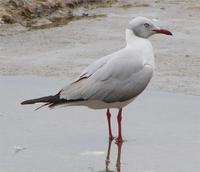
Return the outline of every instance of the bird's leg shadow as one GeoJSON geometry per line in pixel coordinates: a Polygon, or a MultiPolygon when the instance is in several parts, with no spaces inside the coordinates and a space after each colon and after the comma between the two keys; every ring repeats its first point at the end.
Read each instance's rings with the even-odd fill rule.
{"type": "Polygon", "coordinates": [[[123,143],[121,142],[116,144],[117,146],[117,153],[116,166],[116,170],[110,170],[109,167],[111,160],[110,162],[111,149],[113,141],[114,140],[109,140],[107,151],[107,153],[105,163],[105,171],[100,171],[103,172],[121,172],[121,159],[122,145],[123,143]]]}
{"type": "Polygon", "coordinates": [[[110,158],[110,156],[111,148],[113,140],[114,139],[109,139],[109,142],[107,152],[106,161],[105,159],[106,172],[107,172],[111,171],[109,170],[110,158]]]}
{"type": "Polygon", "coordinates": [[[118,149],[117,154],[116,167],[116,172],[121,172],[121,156],[122,146],[123,142],[120,142],[118,143],[117,144],[118,149]]]}

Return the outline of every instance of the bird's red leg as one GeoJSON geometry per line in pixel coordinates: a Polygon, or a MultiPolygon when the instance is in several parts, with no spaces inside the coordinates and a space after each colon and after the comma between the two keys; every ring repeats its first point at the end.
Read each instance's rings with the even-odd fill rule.
{"type": "Polygon", "coordinates": [[[109,139],[111,140],[115,139],[114,138],[112,134],[111,123],[110,117],[111,119],[111,114],[109,110],[109,107],[107,110],[107,119],[108,123],[109,135],[109,139]]]}
{"type": "Polygon", "coordinates": [[[118,143],[122,143],[123,142],[122,133],[121,125],[122,117],[122,108],[120,108],[118,114],[117,118],[118,124],[118,138],[117,136],[116,140],[118,143]]]}

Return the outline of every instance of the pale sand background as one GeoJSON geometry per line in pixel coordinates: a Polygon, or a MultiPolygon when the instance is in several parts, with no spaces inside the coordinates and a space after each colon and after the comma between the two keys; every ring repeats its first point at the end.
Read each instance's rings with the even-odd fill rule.
{"type": "Polygon", "coordinates": [[[72,22],[65,26],[43,30],[31,31],[27,32],[22,26],[11,28],[0,27],[0,33],[1,37],[0,46],[0,75],[23,75],[54,76],[61,78],[71,79],[75,77],[89,64],[95,60],[103,56],[113,52],[125,46],[125,28],[130,19],[136,16],[144,16],[159,19],[159,24],[164,27],[170,29],[175,36],[171,37],[162,35],[156,35],[151,38],[155,50],[156,58],[156,66],[157,68],[154,79],[149,88],[177,92],[181,92],[196,95],[200,95],[200,57],[199,59],[200,50],[199,45],[200,21],[199,17],[200,13],[199,1],[155,1],[150,0],[143,3],[140,0],[138,7],[122,8],[122,4],[117,4],[110,8],[99,8],[91,10],[89,14],[106,14],[107,17],[92,19],[85,19],[72,22]],[[143,6],[147,4],[150,6],[143,6]]]}
{"type": "MultiPolygon", "coordinates": [[[[149,1],[150,6],[144,7],[121,8],[119,4],[111,8],[94,9],[95,14],[108,14],[105,18],[87,19],[72,22],[65,26],[43,30],[28,31],[20,26],[16,27],[1,28],[0,55],[0,93],[1,97],[0,102],[1,106],[0,113],[0,172],[79,172],[91,172],[104,171],[107,146],[107,131],[105,111],[96,111],[78,107],[53,110],[43,109],[34,113],[33,109],[38,106],[22,106],[18,104],[24,99],[46,95],[55,93],[77,75],[88,64],[102,56],[117,50],[125,45],[124,38],[124,29],[127,23],[132,17],[140,15],[160,19],[160,24],[168,28],[174,33],[173,37],[157,35],[151,38],[155,51],[157,68],[154,78],[146,91],[133,103],[124,110],[123,128],[124,136],[127,140],[122,147],[121,172],[200,172],[200,122],[199,109],[200,79],[199,56],[200,52],[199,45],[200,22],[198,1],[160,1],[156,3],[149,1]]],[[[113,143],[111,153],[111,160],[110,169],[115,171],[115,164],[117,153],[117,146],[113,143]]],[[[116,134],[116,115],[114,115],[113,123],[116,134]]]]}

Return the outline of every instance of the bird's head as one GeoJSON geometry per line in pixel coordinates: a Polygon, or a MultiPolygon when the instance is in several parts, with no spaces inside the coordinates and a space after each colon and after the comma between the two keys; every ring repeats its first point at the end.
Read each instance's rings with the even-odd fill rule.
{"type": "Polygon", "coordinates": [[[137,17],[135,18],[129,22],[128,27],[127,25],[127,29],[131,30],[136,36],[143,38],[147,38],[155,34],[159,34],[158,33],[167,35],[171,35],[173,34],[169,31],[165,29],[162,29],[154,24],[152,20],[145,17],[137,17]]]}

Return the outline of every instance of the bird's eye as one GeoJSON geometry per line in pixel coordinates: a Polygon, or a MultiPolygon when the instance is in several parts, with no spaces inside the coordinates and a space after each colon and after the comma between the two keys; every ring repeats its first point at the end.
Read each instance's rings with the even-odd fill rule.
{"type": "Polygon", "coordinates": [[[150,26],[150,24],[146,23],[144,23],[144,25],[146,28],[150,26]]]}

